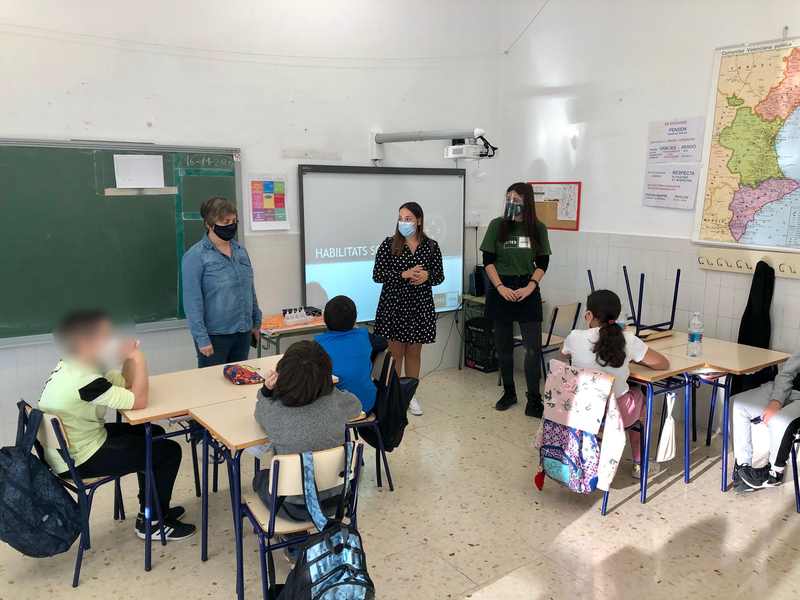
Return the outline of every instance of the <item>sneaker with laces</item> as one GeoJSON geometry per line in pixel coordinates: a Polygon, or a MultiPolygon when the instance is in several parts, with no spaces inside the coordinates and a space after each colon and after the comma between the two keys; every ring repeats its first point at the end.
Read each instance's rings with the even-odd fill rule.
{"type": "Polygon", "coordinates": [[[732,475],[733,483],[733,488],[736,493],[750,493],[756,491],[741,480],[740,471],[742,466],[737,463],[734,463],[733,476],[732,475]]]}
{"type": "Polygon", "coordinates": [[[738,472],[742,482],[749,487],[753,489],[760,489],[767,487],[765,484],[769,478],[769,467],[756,468],[746,464],[740,466],[738,472]]]}
{"type": "Polygon", "coordinates": [[[408,409],[411,414],[415,416],[419,416],[423,415],[423,411],[420,402],[414,396],[409,405],[409,409],[408,409]]]}
{"type": "Polygon", "coordinates": [[[766,481],[764,483],[764,487],[777,487],[783,484],[784,470],[778,471],[767,464],[768,473],[766,481]]]}
{"type": "MultiPolygon", "coordinates": [[[[196,528],[194,525],[183,523],[176,519],[165,518],[165,536],[167,541],[181,541],[192,537],[196,532],[196,528]]],[[[146,536],[145,531],[145,524],[143,515],[140,514],[136,519],[135,530],[138,537],[144,540],[146,536]]],[[[151,521],[152,535],[152,540],[160,540],[160,535],[158,521],[151,521]]]]}

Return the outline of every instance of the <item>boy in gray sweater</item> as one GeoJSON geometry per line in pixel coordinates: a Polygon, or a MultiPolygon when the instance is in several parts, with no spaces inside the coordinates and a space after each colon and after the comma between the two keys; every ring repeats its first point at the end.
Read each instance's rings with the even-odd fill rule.
{"type": "MultiPolygon", "coordinates": [[[[264,430],[276,454],[289,454],[324,450],[344,444],[346,423],[361,416],[361,403],[354,394],[337,389],[333,384],[331,359],[323,348],[315,341],[302,341],[291,345],[277,365],[276,372],[270,374],[259,392],[254,417],[264,430]]],[[[254,487],[266,504],[270,501],[267,492],[268,471],[261,471],[254,482],[254,487]]],[[[286,502],[292,504],[305,504],[302,497],[289,497],[286,502]]],[[[289,515],[296,518],[303,516],[293,511],[289,515]]],[[[332,494],[321,493],[320,500],[324,499],[332,494]]]]}
{"type": "Polygon", "coordinates": [[[794,382],[800,371],[800,352],[790,357],[782,366],[774,381],[766,383],[757,388],[733,396],[733,426],[735,466],[734,471],[734,483],[736,491],[743,492],[781,485],[786,463],[795,434],[800,424],[800,391],[794,390],[794,382]],[[770,443],[769,463],[763,468],[752,468],[752,426],[765,423],[769,431],[770,443]]]}

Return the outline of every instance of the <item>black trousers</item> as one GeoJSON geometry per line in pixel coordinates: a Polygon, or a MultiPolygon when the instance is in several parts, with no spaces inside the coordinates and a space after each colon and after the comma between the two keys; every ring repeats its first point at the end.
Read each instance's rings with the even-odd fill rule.
{"type": "Polygon", "coordinates": [[[225,365],[229,363],[247,360],[249,358],[250,342],[252,335],[251,331],[238,333],[221,335],[209,335],[214,350],[213,354],[207,357],[200,353],[199,349],[195,343],[198,364],[199,368],[218,365],[225,365]]]}
{"type": "MultiPolygon", "coordinates": [[[[136,472],[138,476],[140,512],[144,513],[145,467],[145,425],[132,425],[121,423],[105,423],[108,436],[103,446],[85,462],[76,468],[81,477],[97,477],[113,475],[123,475],[136,472]]],[[[152,442],[152,462],[155,482],[159,503],[163,515],[169,509],[173,488],[179,469],[182,451],[180,446],[176,441],[164,439],[152,442]]],[[[164,429],[157,425],[151,425],[153,437],[164,433],[164,429]]]]}
{"type": "MultiPolygon", "coordinates": [[[[541,344],[541,321],[536,321],[519,322],[520,330],[525,351],[524,368],[528,394],[535,396],[540,394],[539,387],[541,372],[540,364],[541,344]]],[[[513,356],[513,321],[502,321],[494,320],[495,345],[501,372],[502,380],[505,390],[515,391],[513,356]]]]}

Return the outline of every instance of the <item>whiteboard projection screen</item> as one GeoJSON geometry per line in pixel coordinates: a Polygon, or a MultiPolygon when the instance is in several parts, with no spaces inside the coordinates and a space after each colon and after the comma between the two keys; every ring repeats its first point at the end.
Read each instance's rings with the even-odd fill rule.
{"type": "Polygon", "coordinates": [[[299,165],[300,206],[303,240],[304,304],[322,308],[330,298],[340,294],[351,297],[357,306],[359,323],[374,320],[381,288],[372,278],[375,255],[380,244],[395,232],[400,204],[413,200],[423,207],[425,233],[439,244],[443,259],[445,281],[432,289],[437,312],[454,311],[460,306],[463,279],[465,183],[464,169],[440,169],[299,165]]]}

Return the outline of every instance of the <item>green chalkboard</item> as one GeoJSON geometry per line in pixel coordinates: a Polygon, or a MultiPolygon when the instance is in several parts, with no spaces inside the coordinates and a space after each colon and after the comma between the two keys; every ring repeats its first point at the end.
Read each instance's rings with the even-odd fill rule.
{"type": "Polygon", "coordinates": [[[183,253],[205,233],[199,215],[200,202],[213,195],[237,199],[236,151],[202,151],[191,149],[122,146],[52,145],[18,142],[0,143],[0,212],[3,216],[2,239],[6,254],[0,262],[0,339],[49,333],[62,314],[74,308],[104,308],[125,322],[153,323],[183,318],[180,289],[180,263],[183,253]],[[126,153],[162,155],[166,188],[160,191],[126,191],[127,195],[116,195],[113,156],[126,153]]]}

